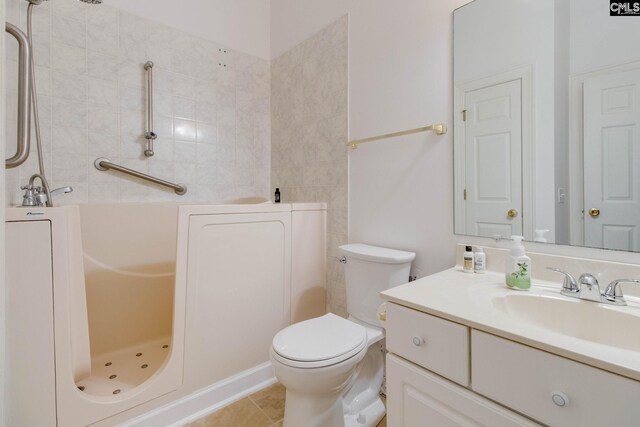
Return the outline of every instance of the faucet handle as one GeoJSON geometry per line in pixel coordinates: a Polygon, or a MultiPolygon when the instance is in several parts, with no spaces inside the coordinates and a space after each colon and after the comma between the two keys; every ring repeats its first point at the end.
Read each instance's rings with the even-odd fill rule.
{"type": "Polygon", "coordinates": [[[23,198],[22,206],[25,207],[33,207],[37,206],[36,196],[34,187],[31,185],[26,185],[19,188],[22,188],[20,189],[25,191],[23,198]]]}
{"type": "Polygon", "coordinates": [[[602,295],[603,298],[608,302],[617,305],[626,305],[626,302],[621,290],[620,283],[639,283],[640,285],[640,280],[636,279],[618,279],[611,282],[607,287],[602,295]]]}
{"type": "Polygon", "coordinates": [[[565,276],[564,279],[561,293],[566,294],[573,296],[578,293],[580,289],[576,280],[570,273],[564,271],[557,268],[551,267],[547,267],[548,270],[563,274],[565,276]]]}

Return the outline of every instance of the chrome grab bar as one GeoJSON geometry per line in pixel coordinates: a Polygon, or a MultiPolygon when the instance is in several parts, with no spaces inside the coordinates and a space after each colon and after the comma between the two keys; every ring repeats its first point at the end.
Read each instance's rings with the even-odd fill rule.
{"type": "Polygon", "coordinates": [[[153,119],[153,70],[154,64],[151,60],[143,64],[147,74],[147,111],[146,130],[144,137],[147,141],[147,146],[143,154],[147,157],[152,157],[154,154],[154,141],[157,137],[153,130],[154,126],[153,119]]]}
{"type": "Polygon", "coordinates": [[[24,163],[28,158],[30,149],[31,107],[30,93],[31,71],[30,61],[31,57],[31,49],[29,41],[26,35],[17,27],[7,22],[5,28],[7,33],[11,34],[18,42],[19,46],[19,77],[18,86],[19,90],[18,103],[17,149],[15,155],[5,160],[5,167],[8,169],[17,167],[24,163]]]}
{"type": "Polygon", "coordinates": [[[172,183],[162,179],[154,177],[144,173],[130,169],[126,167],[112,163],[108,158],[99,158],[95,160],[94,164],[97,169],[101,171],[113,170],[132,176],[166,187],[173,189],[177,195],[183,195],[187,193],[187,188],[185,185],[172,183]]]}

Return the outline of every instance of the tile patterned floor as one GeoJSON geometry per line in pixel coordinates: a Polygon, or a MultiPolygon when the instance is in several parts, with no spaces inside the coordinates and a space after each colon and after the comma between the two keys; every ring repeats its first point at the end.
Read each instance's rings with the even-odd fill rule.
{"type": "MultiPolygon", "coordinates": [[[[187,427],[282,427],[284,414],[285,388],[279,384],[275,384],[267,388],[253,394],[221,409],[188,425],[187,427]]],[[[386,416],[378,425],[377,427],[386,427],[386,416]]]]}

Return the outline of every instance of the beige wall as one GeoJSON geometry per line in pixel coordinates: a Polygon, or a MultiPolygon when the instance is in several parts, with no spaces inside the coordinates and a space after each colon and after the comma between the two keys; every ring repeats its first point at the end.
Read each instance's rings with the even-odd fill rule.
{"type": "MultiPolygon", "coordinates": [[[[452,12],[470,0],[444,0],[440,1],[410,0],[388,1],[382,0],[271,0],[271,36],[273,56],[281,54],[344,14],[349,12],[349,131],[352,139],[440,122],[452,123],[452,12]]],[[[453,136],[451,132],[442,138],[425,135],[400,138],[394,142],[371,144],[350,155],[349,209],[350,239],[414,250],[419,254],[414,264],[420,270],[415,272],[421,276],[452,266],[455,258],[453,247],[455,242],[491,247],[509,247],[509,242],[496,243],[492,239],[453,235],[453,136]]],[[[640,254],[528,242],[527,249],[532,251],[640,264],[640,254]]]]}
{"type": "MultiPolygon", "coordinates": [[[[270,61],[231,50],[220,44],[117,9],[104,4],[88,5],[77,0],[54,0],[36,7],[34,14],[34,32],[35,56],[46,173],[52,187],[73,186],[75,192],[56,198],[59,204],[180,201],[185,202],[211,202],[225,199],[259,195],[265,197],[269,195],[270,163],[270,61]],[[100,172],[92,165],[97,157],[105,157],[129,167],[168,180],[187,184],[189,191],[184,197],[113,172],[100,172]],[[146,110],[144,62],[154,61],[154,106],[156,141],[154,158],[145,158],[143,153],[146,110]]],[[[8,195],[14,203],[22,203],[19,189],[37,169],[37,158],[33,152],[26,164],[8,174],[8,195]]],[[[27,3],[23,0],[6,0],[9,20],[25,28],[27,3]]],[[[7,106],[16,105],[15,66],[9,65],[7,106]]],[[[15,108],[7,108],[7,138],[15,135],[15,108]]],[[[7,42],[8,48],[15,54],[15,42],[7,42]]]]}
{"type": "Polygon", "coordinates": [[[348,169],[346,141],[348,121],[347,112],[347,98],[348,18],[344,16],[272,61],[272,188],[280,188],[283,202],[328,202],[327,243],[328,264],[327,269],[328,309],[341,315],[346,315],[346,300],[342,264],[333,261],[333,257],[339,257],[338,246],[347,242],[347,173],[348,169]]]}
{"type": "MultiPolygon", "coordinates": [[[[272,0],[272,53],[289,50],[290,46],[345,13],[349,14],[349,137],[354,139],[419,127],[440,122],[452,124],[452,11],[468,0],[425,1],[421,0],[386,1],[382,0],[329,0],[321,2],[310,0],[272,0]]],[[[417,255],[414,272],[422,277],[454,265],[453,206],[453,140],[451,132],[441,138],[430,134],[422,134],[368,144],[349,153],[349,240],[414,251],[417,255]]]]}
{"type": "Polygon", "coordinates": [[[270,2],[265,0],[181,0],[177,1],[171,0],[166,1],[150,0],[106,0],[110,5],[129,12],[152,19],[165,24],[197,35],[263,59],[270,59],[270,47],[269,24],[270,2]]]}

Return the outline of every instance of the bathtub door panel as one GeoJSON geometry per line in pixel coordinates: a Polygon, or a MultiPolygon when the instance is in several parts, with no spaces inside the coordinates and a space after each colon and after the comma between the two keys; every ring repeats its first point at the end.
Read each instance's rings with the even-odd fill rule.
{"type": "Polygon", "coordinates": [[[290,244],[290,213],[277,213],[192,216],[190,220],[187,283],[187,312],[185,362],[185,380],[197,389],[234,375],[268,361],[272,337],[290,322],[290,244]]]}
{"type": "Polygon", "coordinates": [[[292,211],[292,274],[291,297],[291,323],[296,323],[326,314],[326,210],[292,211]]]}
{"type": "Polygon", "coordinates": [[[7,399],[7,426],[56,426],[56,410],[54,352],[53,295],[51,233],[50,221],[6,222],[6,272],[7,284],[6,297],[8,302],[6,315],[7,327],[6,339],[7,399]]]}

